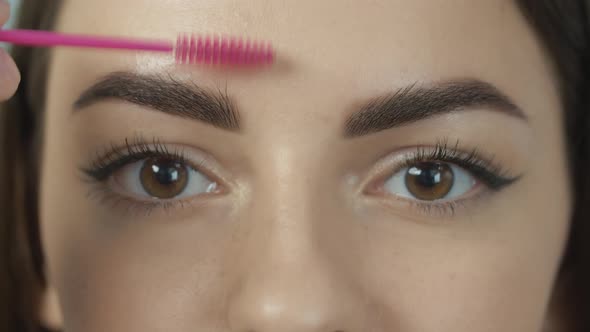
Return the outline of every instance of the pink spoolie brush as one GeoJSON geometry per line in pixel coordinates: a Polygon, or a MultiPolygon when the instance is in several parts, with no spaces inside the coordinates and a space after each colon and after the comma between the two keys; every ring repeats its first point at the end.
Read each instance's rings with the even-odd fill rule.
{"type": "Polygon", "coordinates": [[[180,35],[176,42],[164,41],[154,41],[108,37],[66,34],[35,30],[0,30],[0,42],[6,42],[18,45],[44,47],[62,46],[91,48],[145,51],[167,53],[173,54],[178,64],[218,64],[241,65],[265,65],[272,64],[275,58],[273,49],[270,43],[265,43],[237,38],[230,38],[214,36],[180,35]]]}

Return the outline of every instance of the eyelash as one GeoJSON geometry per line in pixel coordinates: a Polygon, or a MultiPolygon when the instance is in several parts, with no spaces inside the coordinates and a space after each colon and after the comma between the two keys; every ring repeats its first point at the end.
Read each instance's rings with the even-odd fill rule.
{"type": "MultiPolygon", "coordinates": [[[[446,139],[441,139],[436,143],[434,147],[427,147],[423,146],[417,147],[415,151],[407,156],[394,170],[387,173],[388,177],[406,168],[412,167],[421,162],[440,162],[453,164],[462,168],[484,184],[489,189],[493,192],[497,192],[514,183],[519,180],[522,176],[511,177],[508,171],[499,164],[494,162],[494,158],[485,156],[475,148],[466,153],[460,147],[460,142],[456,141],[451,147],[446,139]]],[[[450,201],[444,201],[431,203],[426,201],[414,200],[403,198],[400,199],[407,201],[420,212],[430,215],[441,217],[447,216],[451,217],[455,215],[457,208],[464,206],[468,201],[477,200],[480,195],[466,199],[462,199],[450,201]]],[[[383,178],[380,179],[379,184],[382,184],[383,178]]]]}
{"type": "Polygon", "coordinates": [[[175,160],[192,168],[209,176],[207,172],[202,172],[203,164],[196,164],[188,159],[185,153],[181,150],[169,150],[168,147],[157,138],[153,138],[151,142],[140,136],[131,140],[126,138],[123,145],[119,145],[112,143],[105,151],[97,153],[88,167],[80,167],[80,170],[91,183],[97,185],[90,193],[91,196],[95,196],[103,203],[108,203],[115,207],[123,206],[127,212],[138,212],[149,216],[155,209],[160,208],[166,212],[171,211],[179,207],[183,208],[192,201],[190,199],[184,200],[166,200],[142,201],[123,196],[110,190],[104,183],[118,170],[129,164],[151,158],[160,157],[175,160]]]}
{"type": "Polygon", "coordinates": [[[99,182],[105,181],[116,171],[127,164],[143,160],[144,159],[154,157],[163,157],[173,159],[187,164],[197,170],[202,165],[194,165],[198,167],[193,167],[192,163],[188,161],[184,153],[180,150],[170,151],[158,138],[154,138],[151,144],[142,137],[137,137],[131,142],[126,138],[123,147],[113,144],[102,153],[98,153],[89,167],[81,167],[82,172],[91,178],[99,182]]]}
{"type": "MultiPolygon", "coordinates": [[[[93,183],[99,185],[92,193],[100,193],[100,202],[111,203],[115,206],[125,206],[126,211],[136,211],[149,215],[155,208],[161,208],[166,212],[173,210],[178,207],[183,208],[192,201],[190,199],[184,200],[139,201],[131,198],[125,197],[108,189],[104,184],[116,171],[125,166],[132,163],[155,157],[163,157],[175,160],[196,170],[202,172],[203,165],[190,161],[182,150],[170,150],[157,138],[153,138],[152,143],[140,136],[132,140],[126,139],[123,145],[111,144],[105,151],[98,153],[88,167],[80,167],[81,172],[93,183]]],[[[450,147],[447,140],[439,140],[433,147],[421,146],[417,147],[415,151],[407,155],[401,163],[386,175],[390,176],[406,168],[411,167],[421,162],[435,161],[453,164],[462,168],[471,174],[493,192],[497,192],[519,180],[520,176],[510,177],[508,172],[495,162],[493,157],[487,158],[474,148],[467,153],[462,150],[458,141],[450,147]]],[[[409,203],[420,212],[434,216],[453,216],[457,208],[478,197],[472,197],[468,199],[464,199],[431,203],[423,201],[399,198],[409,203]]],[[[383,182],[384,177],[380,177],[379,184],[383,182]]]]}

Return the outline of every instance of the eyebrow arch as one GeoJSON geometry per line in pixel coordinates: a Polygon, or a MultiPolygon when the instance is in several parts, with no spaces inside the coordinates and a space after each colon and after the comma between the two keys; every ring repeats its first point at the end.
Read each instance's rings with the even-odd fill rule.
{"type": "Polygon", "coordinates": [[[415,84],[402,88],[393,93],[375,98],[362,106],[345,121],[344,135],[347,139],[367,135],[440,115],[461,111],[481,109],[499,112],[522,120],[527,121],[526,115],[512,100],[491,84],[475,79],[463,79],[422,86],[415,84]]]}
{"type": "Polygon", "coordinates": [[[170,75],[140,74],[131,72],[114,72],[100,79],[93,85],[82,93],[72,106],[75,113],[104,100],[116,99],[147,107],[171,115],[199,121],[206,123],[225,130],[238,131],[240,127],[239,113],[232,99],[228,96],[227,92],[220,89],[216,91],[210,91],[200,87],[194,83],[186,83],[175,79],[170,75]]]}

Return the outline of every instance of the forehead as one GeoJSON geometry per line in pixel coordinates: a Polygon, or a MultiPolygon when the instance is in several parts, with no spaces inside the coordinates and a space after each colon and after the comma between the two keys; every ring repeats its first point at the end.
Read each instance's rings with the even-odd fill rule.
{"type": "MultiPolygon", "coordinates": [[[[369,96],[419,81],[427,81],[474,77],[488,81],[517,97],[538,91],[529,82],[542,82],[545,74],[542,54],[531,30],[513,1],[499,0],[472,1],[468,0],[290,0],[283,1],[267,0],[169,0],[85,1],[66,1],[56,28],[70,32],[174,39],[181,32],[230,34],[272,41],[280,56],[290,64],[290,71],[282,74],[280,87],[304,93],[340,96],[354,92],[358,97],[369,96]],[[333,89],[325,89],[327,84],[333,89]]],[[[65,55],[61,61],[56,57],[63,67],[78,61],[79,67],[90,68],[79,78],[83,81],[112,70],[123,69],[149,70],[172,64],[159,58],[142,55],[103,54],[99,52],[79,52],[59,49],[56,53],[65,55]]],[[[275,75],[259,79],[256,84],[267,93],[277,88],[275,75]]],[[[232,82],[239,82],[240,78],[231,76],[232,82]]],[[[198,78],[201,74],[197,71],[191,75],[198,78]]]]}
{"type": "Polygon", "coordinates": [[[285,1],[263,0],[129,0],[123,1],[113,0],[83,1],[66,1],[59,25],[63,30],[114,35],[123,35],[152,38],[174,38],[181,32],[214,33],[251,36],[270,41],[302,65],[313,65],[319,70],[329,70],[346,64],[347,71],[361,71],[369,67],[397,66],[399,74],[405,71],[430,73],[440,71],[440,67],[470,67],[464,60],[475,56],[479,65],[488,61],[491,55],[507,59],[521,52],[510,52],[515,46],[530,37],[525,22],[512,1],[500,0],[464,1],[458,0],[321,0],[289,0],[285,1]]]}

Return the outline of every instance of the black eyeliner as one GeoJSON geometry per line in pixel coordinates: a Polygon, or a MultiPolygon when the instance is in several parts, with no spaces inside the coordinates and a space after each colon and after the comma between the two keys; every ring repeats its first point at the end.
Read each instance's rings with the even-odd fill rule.
{"type": "Polygon", "coordinates": [[[405,167],[409,167],[413,166],[417,163],[426,161],[451,163],[463,168],[485,184],[492,190],[497,191],[519,180],[521,176],[512,177],[508,176],[501,166],[493,162],[493,158],[486,158],[482,156],[477,149],[473,149],[469,152],[460,152],[458,140],[454,146],[450,146],[446,140],[441,140],[436,144],[434,148],[419,147],[417,151],[403,163],[405,167]]]}
{"type": "Polygon", "coordinates": [[[122,146],[111,144],[110,148],[104,153],[98,154],[89,167],[80,167],[81,172],[95,181],[104,182],[116,171],[129,164],[149,158],[158,157],[164,157],[176,160],[182,163],[186,163],[186,159],[181,151],[168,151],[170,150],[155,137],[151,143],[141,137],[137,137],[131,141],[125,138],[125,144],[122,146]]]}

